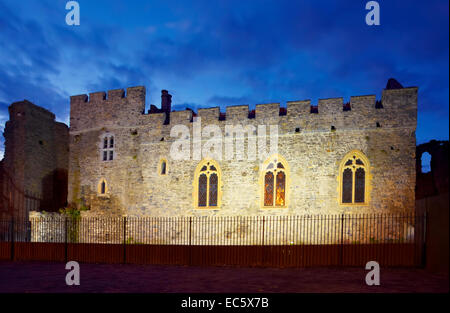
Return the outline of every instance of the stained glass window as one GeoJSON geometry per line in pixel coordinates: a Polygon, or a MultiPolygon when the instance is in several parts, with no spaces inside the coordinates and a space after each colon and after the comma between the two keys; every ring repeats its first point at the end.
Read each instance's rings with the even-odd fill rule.
{"type": "Polygon", "coordinates": [[[362,168],[358,168],[355,173],[355,202],[358,203],[364,203],[365,197],[365,170],[362,168]]]}
{"type": "Polygon", "coordinates": [[[276,178],[276,206],[284,206],[285,204],[285,176],[284,172],[278,172],[276,178]]]}
{"type": "Polygon", "coordinates": [[[217,200],[218,182],[218,177],[216,173],[212,173],[210,177],[209,192],[209,206],[217,206],[217,200]]]}
{"type": "Polygon", "coordinates": [[[344,204],[362,204],[367,202],[367,196],[366,192],[367,184],[367,176],[368,162],[366,158],[359,152],[352,152],[343,160],[344,164],[342,168],[341,179],[341,202],[344,204]]]}
{"type": "Polygon", "coordinates": [[[198,193],[198,206],[201,207],[206,207],[207,203],[207,184],[208,182],[206,174],[201,174],[199,178],[198,193]]]}
{"type": "Polygon", "coordinates": [[[267,172],[265,176],[264,189],[264,205],[267,206],[273,206],[273,200],[274,180],[273,173],[271,172],[267,172]]]}
{"type": "Polygon", "coordinates": [[[210,161],[205,161],[206,164],[199,165],[200,169],[198,175],[198,196],[197,203],[198,207],[219,207],[220,178],[217,164],[212,164],[216,162],[210,161]]]}
{"type": "Polygon", "coordinates": [[[282,161],[277,158],[273,158],[265,167],[264,178],[264,207],[286,207],[286,164],[282,161]]]}
{"type": "Polygon", "coordinates": [[[343,186],[342,189],[342,202],[345,203],[352,203],[352,199],[353,179],[353,175],[352,170],[347,168],[348,169],[345,169],[343,174],[342,181],[343,186]]]}

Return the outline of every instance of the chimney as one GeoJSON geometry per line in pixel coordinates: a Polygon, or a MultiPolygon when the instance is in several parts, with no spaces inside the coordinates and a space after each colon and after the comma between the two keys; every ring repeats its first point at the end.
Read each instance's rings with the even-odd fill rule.
{"type": "Polygon", "coordinates": [[[171,100],[172,96],[169,94],[167,90],[162,90],[161,93],[161,108],[163,112],[170,113],[171,111],[171,100]]]}
{"type": "Polygon", "coordinates": [[[162,90],[161,93],[161,110],[166,113],[166,117],[164,125],[165,124],[169,124],[170,120],[171,104],[171,100],[172,96],[169,94],[167,90],[162,90]]]}

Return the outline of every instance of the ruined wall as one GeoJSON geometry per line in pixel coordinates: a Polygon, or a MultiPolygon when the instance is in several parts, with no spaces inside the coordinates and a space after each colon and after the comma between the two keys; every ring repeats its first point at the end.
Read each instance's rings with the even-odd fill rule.
{"type": "Polygon", "coordinates": [[[227,107],[225,117],[219,120],[219,108],[200,109],[198,113],[203,127],[213,124],[218,125],[225,135],[225,125],[279,125],[278,153],[287,161],[289,167],[288,204],[286,208],[269,209],[261,207],[261,187],[259,183],[262,160],[248,161],[245,154],[244,160],[217,160],[222,172],[222,206],[216,210],[196,209],[193,202],[193,189],[194,171],[200,161],[191,159],[179,161],[170,158],[170,146],[178,138],[170,137],[170,130],[175,125],[182,124],[188,127],[192,138],[192,111],[170,112],[170,124],[165,125],[166,113],[144,114],[145,100],[145,87],[133,87],[126,90],[118,90],[71,97],[69,187],[68,200],[90,207],[89,215],[168,216],[207,215],[265,215],[412,212],[414,208],[415,162],[415,134],[417,115],[417,88],[383,90],[381,104],[376,105],[375,95],[352,97],[345,110],[342,98],[318,100],[318,113],[312,113],[310,100],[288,102],[286,114],[280,114],[280,107],[278,103],[257,105],[254,118],[249,118],[248,106],[227,107]],[[361,150],[370,162],[371,181],[370,200],[367,206],[338,205],[338,169],[343,157],[352,150],[361,150]],[[115,139],[114,161],[102,162],[100,152],[102,139],[105,134],[113,134],[115,139]],[[98,182],[103,178],[108,182],[107,196],[99,196],[97,192],[98,182]],[[158,166],[162,157],[168,160],[168,174],[164,176],[158,175],[158,166]]]}
{"type": "Polygon", "coordinates": [[[69,133],[68,128],[64,123],[55,122],[55,115],[45,109],[35,105],[29,101],[25,101],[13,103],[9,108],[10,119],[6,124],[4,133],[5,145],[4,169],[13,180],[18,189],[33,195],[42,199],[41,210],[52,211],[57,210],[65,205],[67,197],[67,174],[69,153],[68,149],[69,133]]]}
{"type": "Polygon", "coordinates": [[[416,199],[420,199],[434,196],[440,194],[448,193],[449,187],[448,163],[449,153],[449,141],[439,141],[431,140],[430,142],[419,145],[416,148],[416,199]],[[422,171],[422,156],[426,151],[431,155],[430,166],[430,172],[424,173],[422,171]]]}

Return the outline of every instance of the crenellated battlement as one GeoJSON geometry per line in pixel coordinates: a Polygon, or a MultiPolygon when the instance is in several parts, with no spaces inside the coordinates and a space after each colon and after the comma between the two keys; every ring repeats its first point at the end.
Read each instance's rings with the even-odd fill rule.
{"type": "Polygon", "coordinates": [[[350,129],[363,129],[381,127],[411,127],[415,129],[417,117],[417,94],[418,88],[414,87],[395,89],[383,89],[381,99],[377,104],[376,95],[351,96],[349,102],[345,102],[343,97],[333,98],[321,98],[315,105],[309,100],[288,101],[285,108],[278,103],[257,104],[253,114],[247,105],[227,106],[225,112],[221,112],[219,107],[201,108],[196,113],[190,110],[170,112],[171,98],[167,91],[163,91],[162,101],[167,101],[164,110],[155,108],[145,114],[145,87],[140,86],[123,89],[118,89],[73,96],[71,98],[71,131],[81,131],[100,127],[119,126],[142,126],[149,125],[160,128],[178,124],[190,125],[195,115],[202,119],[202,124],[222,124],[251,123],[256,125],[261,124],[282,124],[284,129],[298,128],[310,131],[316,130],[320,131],[350,129]]]}
{"type": "Polygon", "coordinates": [[[139,98],[143,95],[145,98],[145,87],[141,86],[131,87],[127,88],[126,93],[124,89],[120,89],[110,90],[106,92],[102,91],[89,93],[89,97],[87,94],[76,95],[70,97],[71,103],[78,103],[82,102],[87,103],[93,103],[97,104],[104,101],[115,101],[119,100],[120,101],[124,99],[131,98],[139,98]]]}
{"type": "Polygon", "coordinates": [[[145,103],[146,89],[142,86],[127,88],[126,93],[124,89],[120,89],[90,93],[89,96],[85,94],[70,97],[70,121],[71,131],[76,130],[78,131],[87,128],[92,128],[100,126],[110,126],[114,125],[121,126],[129,126],[129,122],[136,116],[144,113],[145,107],[145,103]]]}

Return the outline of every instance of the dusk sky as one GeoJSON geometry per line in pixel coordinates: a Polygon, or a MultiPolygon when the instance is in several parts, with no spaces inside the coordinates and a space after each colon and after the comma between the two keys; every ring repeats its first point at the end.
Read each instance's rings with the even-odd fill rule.
{"type": "MultiPolygon", "coordinates": [[[[69,97],[73,95],[141,85],[147,87],[147,108],[152,104],[160,106],[160,89],[167,89],[173,96],[174,109],[221,106],[223,112],[227,105],[249,104],[251,108],[257,103],[280,102],[309,99],[316,105],[319,98],[343,97],[346,102],[353,95],[375,94],[379,100],[388,79],[393,76],[404,86],[419,86],[417,142],[422,143],[433,139],[448,140],[449,120],[449,32],[448,1],[380,1],[381,26],[369,26],[365,24],[366,0],[301,1],[159,1],[79,0],[81,11],[81,26],[69,26],[64,22],[67,13],[65,0],[0,0],[0,117],[1,131],[8,118],[8,106],[13,102],[26,99],[55,113],[58,121],[69,123],[69,97]]],[[[3,154],[3,137],[1,137],[0,159],[3,154]]]]}

